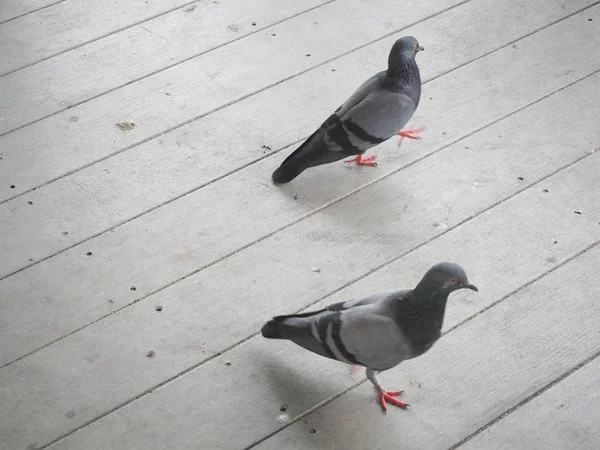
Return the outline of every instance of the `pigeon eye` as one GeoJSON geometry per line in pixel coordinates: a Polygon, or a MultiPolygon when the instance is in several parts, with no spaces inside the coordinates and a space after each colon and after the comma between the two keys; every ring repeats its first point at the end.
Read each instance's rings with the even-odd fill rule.
{"type": "Polygon", "coordinates": [[[417,46],[415,45],[414,46],[413,44],[412,49],[414,52],[417,48],[417,46]]]}
{"type": "Polygon", "coordinates": [[[457,280],[455,279],[457,278],[451,277],[448,279],[449,284],[450,283],[456,283],[457,280]]]}

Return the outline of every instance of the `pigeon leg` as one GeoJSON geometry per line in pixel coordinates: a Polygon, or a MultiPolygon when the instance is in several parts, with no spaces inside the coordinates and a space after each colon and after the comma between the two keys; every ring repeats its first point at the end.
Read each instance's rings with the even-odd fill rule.
{"type": "Polygon", "coordinates": [[[376,158],[376,155],[368,156],[370,157],[363,158],[361,154],[359,154],[354,158],[350,160],[344,161],[347,163],[356,162],[357,165],[372,166],[377,166],[377,163],[371,161],[376,158]]]}
{"type": "Polygon", "coordinates": [[[367,369],[366,374],[368,378],[373,384],[375,387],[379,396],[382,408],[385,413],[387,410],[387,406],[386,401],[390,403],[405,409],[410,406],[410,405],[400,401],[394,397],[403,394],[403,391],[387,392],[382,388],[378,380],[377,376],[377,372],[369,369],[367,369]]]}
{"type": "Polygon", "coordinates": [[[405,137],[406,138],[419,140],[422,138],[416,134],[421,132],[425,129],[423,128],[410,128],[408,129],[403,131],[399,131],[399,132],[395,134],[400,136],[400,141],[399,139],[398,147],[400,147],[405,137]]]}

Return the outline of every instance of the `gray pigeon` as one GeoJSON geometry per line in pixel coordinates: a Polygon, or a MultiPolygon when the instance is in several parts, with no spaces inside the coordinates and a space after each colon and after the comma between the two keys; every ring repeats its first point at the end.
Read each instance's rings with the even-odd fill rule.
{"type": "Polygon", "coordinates": [[[360,165],[377,166],[372,160],[376,157],[361,158],[364,152],[397,134],[402,138],[420,139],[416,134],[422,130],[412,129],[400,131],[408,122],[417,108],[420,99],[421,85],[419,70],[415,60],[416,53],[425,49],[411,36],[398,39],[391,49],[388,60],[388,69],[374,75],[365,82],[299,147],[285,159],[279,168],[274,171],[272,178],[275,183],[281,184],[291,181],[307,168],[333,162],[354,155],[358,155],[348,162],[355,162],[360,165]]]}
{"type": "Polygon", "coordinates": [[[319,311],[275,317],[263,326],[261,333],[265,338],[290,340],[300,346],[317,354],[346,363],[366,367],[366,375],[376,388],[383,410],[386,411],[386,401],[405,409],[408,405],[396,399],[403,392],[386,392],[381,386],[377,378],[377,373],[392,368],[405,360],[417,357],[428,351],[440,337],[447,299],[451,292],[464,288],[479,291],[474,285],[470,284],[463,268],[454,263],[442,262],[430,268],[415,288],[375,294],[365,298],[333,304],[319,311]]]}

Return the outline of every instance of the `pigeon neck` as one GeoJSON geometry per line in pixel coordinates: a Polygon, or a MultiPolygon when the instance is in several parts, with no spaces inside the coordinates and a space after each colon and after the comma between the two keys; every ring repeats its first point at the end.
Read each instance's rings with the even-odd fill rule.
{"type": "Polygon", "coordinates": [[[411,82],[419,77],[419,73],[418,68],[414,59],[408,59],[400,56],[400,60],[394,65],[389,65],[387,71],[387,75],[393,79],[400,79],[406,82],[411,82]]]}
{"type": "Polygon", "coordinates": [[[413,357],[425,353],[441,335],[441,330],[443,322],[448,295],[444,292],[439,290],[426,289],[420,285],[413,290],[409,301],[399,306],[397,320],[402,331],[412,345],[413,357]]]}

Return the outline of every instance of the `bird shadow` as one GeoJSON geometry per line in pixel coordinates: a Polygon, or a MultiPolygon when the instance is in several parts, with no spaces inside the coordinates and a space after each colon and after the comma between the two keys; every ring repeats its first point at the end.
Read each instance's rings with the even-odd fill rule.
{"type": "Polygon", "coordinates": [[[340,391],[339,376],[345,374],[351,376],[348,367],[338,362],[323,359],[317,373],[314,369],[314,365],[305,363],[307,358],[317,357],[312,355],[303,355],[301,351],[293,359],[297,360],[297,364],[288,363],[290,353],[288,349],[283,348],[283,352],[269,353],[261,351],[256,352],[254,362],[259,365],[272,394],[272,400],[279,409],[280,413],[287,413],[289,418],[302,413],[316,404],[313,400],[326,398],[340,391]]]}

